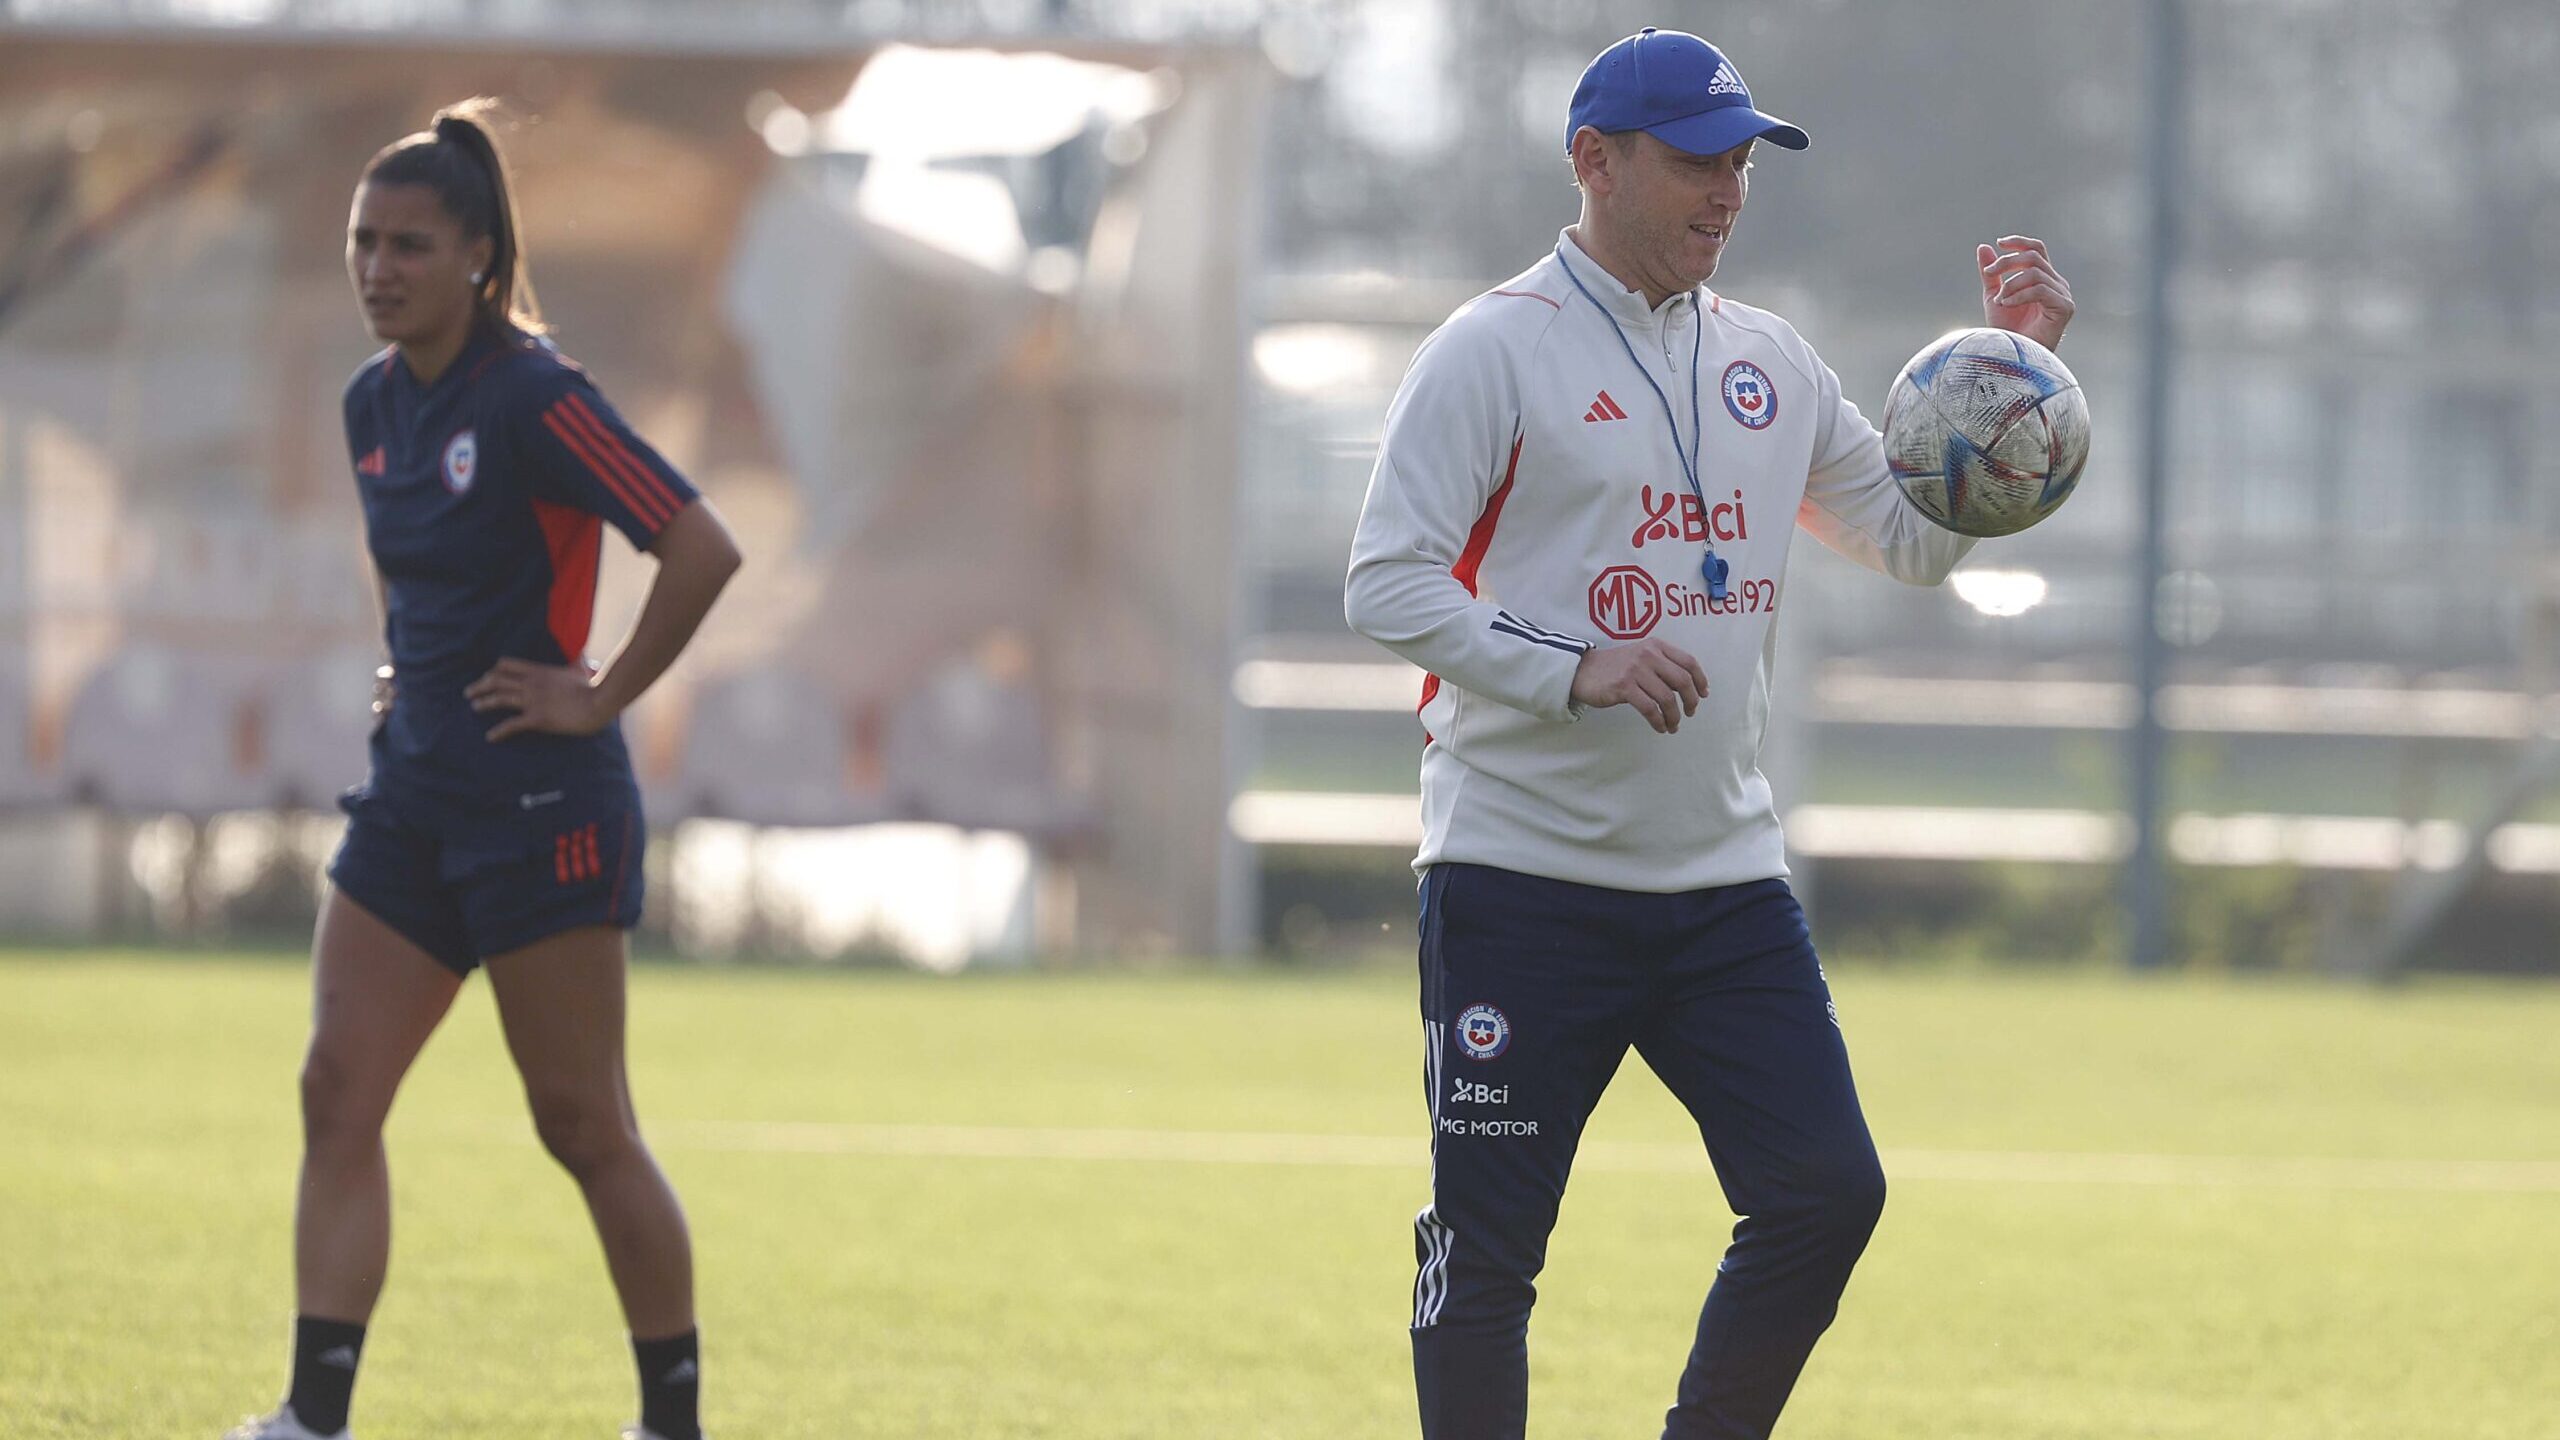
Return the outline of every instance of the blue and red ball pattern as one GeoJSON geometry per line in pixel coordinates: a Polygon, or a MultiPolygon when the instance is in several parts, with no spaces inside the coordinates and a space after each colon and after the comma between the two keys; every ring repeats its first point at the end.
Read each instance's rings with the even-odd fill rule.
{"type": "Polygon", "coordinates": [[[1897,376],[1889,394],[1882,428],[1888,468],[1911,502],[1935,523],[1958,533],[1982,538],[2025,530],[2056,510],[2075,488],[2089,453],[2090,426],[2085,397],[2075,377],[2055,354],[2031,339],[1998,329],[1976,328],[1952,332],[1919,351],[1897,376]]]}

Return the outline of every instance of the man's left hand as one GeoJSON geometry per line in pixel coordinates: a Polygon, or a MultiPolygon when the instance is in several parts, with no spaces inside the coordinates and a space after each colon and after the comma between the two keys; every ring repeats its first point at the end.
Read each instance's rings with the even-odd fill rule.
{"type": "Polygon", "coordinates": [[[2030,237],[2004,236],[1994,245],[1977,245],[1977,260],[1982,282],[1985,324],[2026,336],[2051,349],[2056,349],[2075,310],[2069,286],[2052,264],[2043,241],[2030,237]]]}
{"type": "Polygon", "coordinates": [[[476,711],[511,710],[517,712],[491,729],[486,738],[494,743],[528,731],[578,736],[592,735],[603,729],[613,718],[596,694],[588,667],[543,665],[517,658],[504,658],[464,691],[476,711]]]}

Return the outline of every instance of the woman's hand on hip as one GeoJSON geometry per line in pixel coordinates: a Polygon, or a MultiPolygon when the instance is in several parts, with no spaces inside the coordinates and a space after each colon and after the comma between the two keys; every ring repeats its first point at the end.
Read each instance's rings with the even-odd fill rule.
{"type": "Polygon", "coordinates": [[[476,712],[515,711],[490,730],[486,738],[493,743],[527,731],[576,736],[595,735],[615,718],[595,690],[590,667],[545,665],[517,658],[505,658],[465,689],[465,694],[476,712]]]}

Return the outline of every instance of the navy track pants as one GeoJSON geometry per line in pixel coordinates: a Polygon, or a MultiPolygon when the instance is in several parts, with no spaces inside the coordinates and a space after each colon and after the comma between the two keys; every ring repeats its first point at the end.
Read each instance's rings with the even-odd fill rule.
{"type": "Polygon", "coordinates": [[[1518,1440],[1527,1424],[1527,1324],[1550,1233],[1584,1124],[1631,1046],[1694,1117],[1737,1224],[1704,1304],[1664,1440],[1768,1436],[1881,1213],[1885,1181],[1856,1096],[1842,1036],[1800,907],[1779,878],[1674,895],[1615,891],[1473,865],[1439,864],[1422,884],[1420,973],[1433,1149],[1432,1203],[1416,1217],[1417,1276],[1411,1336],[1424,1440],[1518,1440]]]}

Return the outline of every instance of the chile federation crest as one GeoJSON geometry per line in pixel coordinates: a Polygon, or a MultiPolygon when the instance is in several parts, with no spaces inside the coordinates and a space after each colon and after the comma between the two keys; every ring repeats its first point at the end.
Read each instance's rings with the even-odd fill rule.
{"type": "Polygon", "coordinates": [[[457,495],[467,493],[476,477],[476,437],[474,431],[466,429],[455,434],[449,441],[442,454],[442,473],[447,489],[457,495]]]}
{"type": "Polygon", "coordinates": [[[1455,1026],[1458,1043],[1467,1058],[1478,1061],[1491,1061],[1506,1051],[1513,1034],[1506,1016],[1493,1005],[1479,1003],[1468,1007],[1458,1015],[1455,1026]]]}
{"type": "Polygon", "coordinates": [[[1765,429],[1774,421],[1777,409],[1777,398],[1774,387],[1766,373],[1750,361],[1734,361],[1723,373],[1721,389],[1723,400],[1731,416],[1746,428],[1755,431],[1765,429]]]}

